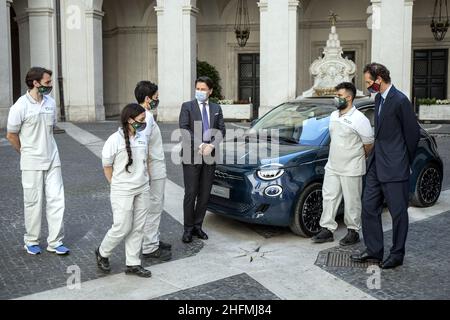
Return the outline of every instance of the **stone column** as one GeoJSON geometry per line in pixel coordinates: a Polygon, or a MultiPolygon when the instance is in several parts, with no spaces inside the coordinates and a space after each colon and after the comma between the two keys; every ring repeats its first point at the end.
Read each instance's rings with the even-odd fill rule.
{"type": "Polygon", "coordinates": [[[409,97],[411,96],[411,66],[412,26],[412,18],[413,0],[371,0],[372,6],[372,52],[371,61],[381,63],[385,65],[390,70],[392,82],[397,88],[409,97]]]}
{"type": "Polygon", "coordinates": [[[62,4],[61,11],[62,39],[62,67],[66,113],[67,121],[76,121],[91,122],[105,119],[105,114],[103,102],[103,76],[102,31],[102,21],[104,13],[101,10],[102,0],[89,0],[81,2],[76,0],[67,0],[62,4]]]}
{"type": "MultiPolygon", "coordinates": [[[[46,68],[52,70],[53,88],[51,95],[55,100],[57,105],[59,105],[59,92],[57,66],[56,39],[56,24],[54,8],[55,3],[54,0],[28,0],[28,7],[24,10],[28,16],[29,34],[21,42],[22,45],[24,41],[29,41],[29,60],[24,61],[29,62],[29,66],[33,67],[37,66],[46,68]]],[[[27,72],[29,70],[23,70],[23,67],[21,71],[27,72]]]]}
{"type": "Polygon", "coordinates": [[[157,13],[158,53],[158,81],[160,100],[160,105],[158,113],[158,119],[165,121],[177,121],[179,116],[180,107],[183,102],[193,99],[194,95],[194,84],[196,76],[196,18],[198,11],[195,0],[172,0],[168,1],[158,0],[155,9],[157,13]]]}
{"type": "Polygon", "coordinates": [[[19,31],[19,39],[20,61],[20,70],[21,88],[21,92],[24,93],[28,88],[25,83],[24,79],[25,79],[27,73],[31,66],[30,57],[30,34],[29,19],[28,14],[17,15],[17,20],[19,31]]]}
{"type": "Polygon", "coordinates": [[[51,69],[54,73],[53,78],[56,79],[55,71],[56,71],[56,39],[54,15],[54,4],[52,0],[28,0],[28,7],[26,11],[28,15],[29,23],[30,63],[31,66],[38,66],[51,69]]]}
{"type": "Polygon", "coordinates": [[[0,0],[0,72],[5,78],[0,84],[0,128],[6,128],[8,113],[13,101],[12,94],[12,76],[11,53],[11,44],[10,21],[10,12],[11,0],[0,0]]]}
{"type": "Polygon", "coordinates": [[[260,8],[260,99],[259,117],[263,115],[274,107],[285,101],[295,98],[297,94],[297,59],[298,13],[299,1],[295,0],[260,0],[258,4],[260,8]]]}

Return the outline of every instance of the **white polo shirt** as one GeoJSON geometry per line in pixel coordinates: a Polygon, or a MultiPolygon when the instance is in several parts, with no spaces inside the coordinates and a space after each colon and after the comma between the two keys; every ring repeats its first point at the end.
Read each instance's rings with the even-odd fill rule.
{"type": "Polygon", "coordinates": [[[146,120],[147,126],[145,130],[147,135],[149,136],[149,156],[150,174],[152,180],[166,178],[166,168],[164,151],[163,146],[161,133],[158,124],[154,120],[152,112],[146,109],[146,120]]]}
{"type": "Polygon", "coordinates": [[[345,114],[339,117],[339,110],[334,111],[331,115],[330,120],[329,129],[331,141],[328,160],[325,169],[338,175],[347,176],[363,176],[366,172],[366,162],[363,144],[372,144],[374,141],[373,131],[369,119],[361,112],[354,107],[345,114]]]}
{"type": "Polygon", "coordinates": [[[111,185],[111,193],[126,196],[139,194],[149,189],[149,178],[147,161],[148,159],[148,137],[144,132],[136,132],[134,137],[130,136],[130,145],[133,162],[128,168],[128,173],[125,168],[128,162],[128,156],[126,148],[125,140],[122,128],[119,128],[118,131],[111,135],[106,141],[102,151],[102,162],[103,166],[113,166],[113,171],[111,185]]]}
{"type": "Polygon", "coordinates": [[[52,167],[61,166],[58,150],[53,134],[53,127],[57,121],[57,114],[56,105],[54,99],[48,95],[44,95],[40,104],[30,96],[28,92],[20,97],[10,109],[7,124],[7,131],[13,133],[18,133],[21,145],[20,154],[20,170],[48,170],[52,167]]]}

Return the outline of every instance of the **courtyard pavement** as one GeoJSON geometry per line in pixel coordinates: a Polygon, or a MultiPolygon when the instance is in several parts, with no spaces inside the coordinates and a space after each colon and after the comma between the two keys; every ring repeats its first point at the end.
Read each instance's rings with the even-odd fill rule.
{"type": "MultiPolygon", "coordinates": [[[[103,174],[100,158],[101,149],[106,138],[116,130],[119,124],[115,121],[84,124],[59,123],[65,133],[55,135],[61,156],[66,199],[65,227],[66,231],[65,243],[72,250],[70,255],[62,257],[45,252],[38,256],[28,256],[23,249],[23,205],[18,156],[4,138],[5,132],[0,130],[0,246],[0,299],[278,299],[450,299],[450,278],[448,274],[449,261],[445,254],[450,248],[450,235],[447,231],[450,226],[450,173],[445,165],[443,191],[437,204],[430,209],[410,208],[410,228],[405,265],[395,270],[381,271],[369,267],[339,266],[333,258],[362,248],[362,243],[345,250],[338,247],[337,242],[318,245],[312,244],[310,240],[293,235],[289,229],[250,225],[208,213],[205,220],[205,229],[211,238],[206,241],[197,240],[187,245],[181,242],[183,183],[181,166],[170,162],[170,153],[177,143],[170,139],[172,131],[178,127],[176,123],[160,124],[165,147],[168,178],[165,203],[161,226],[161,239],[173,245],[172,261],[145,260],[144,265],[152,271],[153,277],[147,280],[124,275],[124,249],[122,244],[111,257],[112,273],[106,276],[97,270],[93,253],[112,223],[108,186],[103,174]],[[80,273],[81,286],[72,286],[74,270],[80,273]]],[[[436,138],[440,152],[445,164],[450,164],[450,125],[424,125],[436,138]]],[[[389,248],[391,220],[387,211],[383,217],[386,236],[386,248],[389,248]]],[[[341,221],[334,238],[339,239],[347,232],[341,221]]],[[[226,123],[227,128],[246,127],[246,123],[226,123]]],[[[42,230],[43,244],[48,233],[45,221],[42,230]]]]}

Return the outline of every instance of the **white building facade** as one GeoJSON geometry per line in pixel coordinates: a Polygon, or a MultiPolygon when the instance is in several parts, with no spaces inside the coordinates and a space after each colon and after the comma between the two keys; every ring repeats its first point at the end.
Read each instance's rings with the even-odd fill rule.
{"type": "Polygon", "coordinates": [[[32,66],[43,66],[54,71],[54,98],[59,101],[58,77],[62,77],[66,120],[87,122],[103,120],[107,117],[118,115],[122,107],[134,100],[134,87],[137,82],[144,79],[155,82],[159,85],[160,103],[158,119],[162,121],[177,121],[182,102],[193,99],[197,60],[208,62],[217,69],[221,77],[222,94],[226,100],[251,100],[259,109],[259,116],[286,100],[293,99],[311,87],[313,80],[309,72],[309,66],[321,53],[330,32],[329,10],[339,15],[336,25],[344,55],[355,62],[357,69],[355,83],[360,90],[364,89],[362,70],[365,64],[374,61],[385,64],[391,71],[393,83],[411,98],[420,97],[446,98],[449,91],[448,54],[450,35],[442,41],[435,41],[429,27],[434,7],[433,0],[247,0],[250,23],[250,36],[245,47],[238,46],[234,32],[235,17],[238,0],[60,0],[61,42],[57,42],[57,0],[0,0],[0,68],[3,80],[0,84],[0,127],[5,127],[9,107],[26,89],[24,82],[26,72],[32,66]]]}

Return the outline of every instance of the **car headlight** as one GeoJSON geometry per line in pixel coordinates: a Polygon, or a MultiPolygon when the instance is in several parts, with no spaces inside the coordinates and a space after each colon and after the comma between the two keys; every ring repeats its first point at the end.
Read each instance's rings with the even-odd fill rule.
{"type": "Polygon", "coordinates": [[[281,186],[277,185],[271,185],[267,187],[266,187],[264,191],[264,194],[270,197],[275,197],[279,196],[282,192],[283,190],[281,186]]]}
{"type": "Polygon", "coordinates": [[[282,176],[284,173],[283,165],[281,164],[268,164],[261,166],[261,168],[257,170],[257,175],[260,179],[265,180],[274,180],[282,176]]]}

